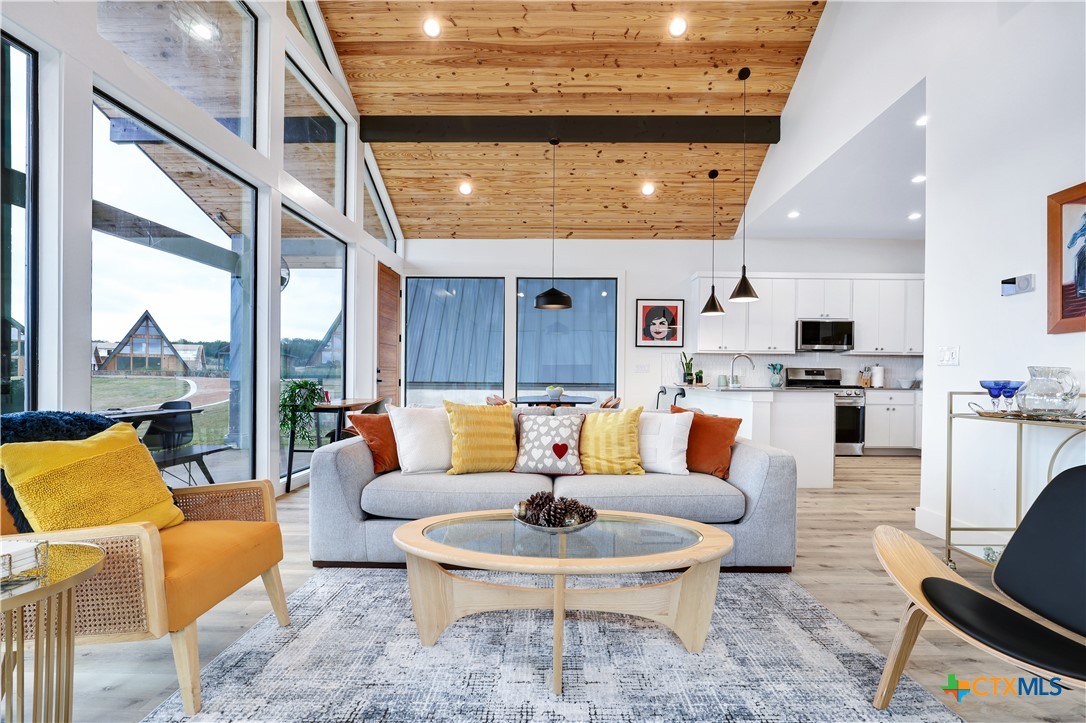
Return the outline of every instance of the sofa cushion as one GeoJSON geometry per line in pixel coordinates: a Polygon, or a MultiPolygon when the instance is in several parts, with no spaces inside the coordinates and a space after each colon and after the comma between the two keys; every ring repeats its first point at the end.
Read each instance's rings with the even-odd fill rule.
{"type": "Polygon", "coordinates": [[[577,477],[560,477],[555,480],[553,493],[556,497],[561,496],[574,498],[599,510],[612,510],[658,514],[682,518],[709,524],[732,522],[742,517],[745,510],[745,498],[741,492],[725,481],[708,474],[671,475],[655,473],[647,473],[639,476],[617,475],[588,475],[577,477]]]}
{"type": "Polygon", "coordinates": [[[519,451],[514,469],[518,473],[536,473],[554,475],[584,474],[580,460],[579,443],[581,430],[585,417],[581,415],[556,417],[525,417],[522,421],[523,432],[521,436],[519,451]]]}
{"type": "Polygon", "coordinates": [[[640,464],[640,457],[638,445],[638,426],[643,407],[612,413],[599,413],[587,415],[582,428],[580,444],[581,462],[585,474],[619,474],[642,475],[644,471],[640,464]]]}
{"type": "Polygon", "coordinates": [[[680,475],[688,475],[687,458],[687,448],[694,414],[690,412],[683,414],[674,414],[663,412],[644,412],[639,419],[639,451],[641,459],[641,465],[646,472],[680,475]]]}
{"type": "Polygon", "coordinates": [[[451,454],[452,466],[448,473],[453,475],[470,473],[503,472],[512,470],[517,458],[517,440],[511,413],[512,405],[469,405],[445,401],[444,405],[448,415],[453,437],[451,454]]]}
{"type": "Polygon", "coordinates": [[[376,478],[364,487],[361,496],[361,508],[365,513],[376,516],[403,519],[416,519],[433,515],[494,509],[512,509],[516,503],[539,491],[552,491],[551,478],[544,475],[503,472],[480,473],[452,476],[442,473],[405,475],[398,470],[376,478]]]}
{"type": "MultiPolygon", "coordinates": [[[[688,440],[687,461],[689,471],[711,474],[726,480],[730,473],[731,449],[735,442],[742,420],[738,418],[720,417],[695,412],[688,440]]],[[[671,410],[672,414],[681,414],[693,411],[672,405],[671,410]]]]}
{"type": "Polygon", "coordinates": [[[348,414],[347,418],[350,424],[366,442],[373,456],[374,472],[380,474],[400,468],[395,437],[389,415],[385,414],[348,414]]]}
{"type": "Polygon", "coordinates": [[[389,407],[389,415],[394,434],[401,470],[408,474],[436,472],[445,472],[452,467],[452,433],[448,415],[444,408],[411,408],[389,407]]]}

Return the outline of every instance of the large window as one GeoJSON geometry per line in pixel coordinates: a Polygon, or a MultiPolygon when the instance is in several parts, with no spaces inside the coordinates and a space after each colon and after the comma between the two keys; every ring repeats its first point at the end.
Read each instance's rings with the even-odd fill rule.
{"type": "Polygon", "coordinates": [[[155,2],[132,2],[125,0],[99,0],[97,8],[97,27],[100,35],[187,99],[204,110],[230,131],[250,144],[254,143],[255,50],[256,20],[242,3],[223,0],[159,0],[155,2]]]}
{"type": "MultiPolygon", "coordinates": [[[[332,398],[344,398],[344,350],[346,267],[346,245],[285,208],[282,214],[282,252],[280,278],[281,300],[280,344],[281,372],[284,382],[293,379],[312,379],[325,388],[332,398]]],[[[314,430],[320,437],[334,429],[333,415],[320,415],[320,425],[314,430]]],[[[280,470],[285,476],[288,440],[286,432],[280,435],[280,470]]],[[[308,469],[308,452],[295,455],[293,472],[308,469]]],[[[296,444],[298,449],[306,444],[296,444]]]]}
{"type": "Polygon", "coordinates": [[[363,218],[363,229],[395,252],[396,248],[396,239],[388,218],[387,212],[378,192],[370,169],[367,164],[364,169],[363,218]]]}
{"type": "Polygon", "coordinates": [[[408,277],[406,286],[407,296],[405,401],[409,404],[440,405],[445,400],[467,403],[483,403],[487,395],[503,393],[504,339],[504,278],[474,278],[408,277]]]}
{"type": "Polygon", "coordinates": [[[293,62],[287,58],[285,74],[284,168],[296,179],[341,212],[344,208],[346,141],[346,123],[331,107],[293,62]]]}
{"type": "Polygon", "coordinates": [[[550,278],[519,278],[517,292],[517,394],[538,393],[553,384],[583,395],[604,397],[615,393],[617,328],[616,319],[617,280],[612,278],[556,278],[553,284],[572,297],[572,308],[564,310],[541,310],[534,308],[535,296],[553,286],[550,278]]]}
{"type": "Polygon", "coordinates": [[[313,24],[303,0],[287,0],[286,7],[288,18],[318,55],[324,65],[329,65],[322,49],[313,24]]]}
{"type": "Polygon", "coordinates": [[[187,400],[194,408],[192,444],[227,446],[204,459],[217,482],[252,477],[254,412],[254,189],[175,141],[108,98],[96,94],[93,107],[92,357],[90,361],[92,409],[125,408],[152,409],[167,401],[187,400]]]}
{"type": "Polygon", "coordinates": [[[2,239],[0,262],[2,313],[0,321],[0,404],[3,413],[32,409],[32,345],[33,324],[29,314],[32,309],[34,243],[32,225],[34,204],[33,161],[33,99],[35,95],[35,56],[4,36],[2,40],[2,67],[0,77],[2,147],[0,153],[2,208],[0,212],[0,235],[2,239]]]}

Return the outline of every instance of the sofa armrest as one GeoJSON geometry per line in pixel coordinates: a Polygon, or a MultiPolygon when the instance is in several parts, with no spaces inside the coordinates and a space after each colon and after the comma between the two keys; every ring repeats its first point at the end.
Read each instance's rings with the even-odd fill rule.
{"type": "Polygon", "coordinates": [[[364,487],[375,478],[372,453],[362,437],[353,437],[317,449],[312,455],[309,474],[311,531],[317,525],[324,527],[362,521],[367,518],[360,505],[361,494],[364,487]]]}
{"type": "Polygon", "coordinates": [[[734,524],[744,527],[742,542],[737,542],[734,564],[739,566],[758,565],[790,566],[794,564],[796,545],[797,475],[795,457],[787,451],[740,438],[732,448],[732,460],[728,482],[743,493],[746,501],[744,516],[734,524]]]}

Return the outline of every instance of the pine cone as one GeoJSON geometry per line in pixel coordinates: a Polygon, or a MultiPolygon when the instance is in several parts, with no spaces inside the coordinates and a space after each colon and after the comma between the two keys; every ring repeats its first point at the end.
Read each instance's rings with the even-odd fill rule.
{"type": "Polygon", "coordinates": [[[547,527],[556,528],[563,527],[565,522],[565,513],[564,506],[558,503],[554,503],[547,507],[539,514],[540,524],[547,527]]]}
{"type": "Polygon", "coordinates": [[[579,518],[580,522],[588,522],[596,519],[597,515],[596,511],[591,507],[577,500],[569,500],[567,507],[567,511],[579,518]]]}
{"type": "Polygon", "coordinates": [[[532,494],[525,502],[529,513],[533,512],[538,514],[550,504],[553,502],[554,498],[552,493],[548,491],[543,491],[532,494]]]}

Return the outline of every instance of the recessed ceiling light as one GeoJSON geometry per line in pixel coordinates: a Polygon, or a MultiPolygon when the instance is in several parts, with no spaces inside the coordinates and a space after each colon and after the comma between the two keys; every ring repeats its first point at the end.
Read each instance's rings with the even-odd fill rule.
{"type": "Polygon", "coordinates": [[[472,184],[468,181],[464,181],[459,184],[458,188],[459,192],[463,195],[470,195],[473,190],[472,184]]]}
{"type": "Polygon", "coordinates": [[[800,216],[800,212],[796,210],[795,210],[788,212],[787,217],[791,219],[797,218],[800,216]]]}
{"type": "Polygon", "coordinates": [[[441,25],[435,18],[427,18],[424,22],[422,27],[425,34],[431,38],[436,38],[440,36],[441,32],[441,25]]]}
{"type": "Polygon", "coordinates": [[[654,184],[650,182],[646,182],[641,186],[641,191],[642,195],[647,196],[653,195],[656,189],[654,184]]]}
{"type": "Polygon", "coordinates": [[[908,215],[908,220],[912,220],[914,221],[920,219],[922,216],[922,214],[918,212],[914,212],[908,215]]]}
{"type": "Polygon", "coordinates": [[[522,298],[525,296],[524,292],[519,292],[518,291],[517,296],[522,298]]]}
{"type": "Polygon", "coordinates": [[[918,126],[926,126],[928,123],[928,115],[922,115],[914,122],[918,126]]]}
{"type": "Polygon", "coordinates": [[[605,291],[601,291],[601,295],[602,297],[606,297],[608,294],[608,292],[604,290],[605,291]]]}
{"type": "Polygon", "coordinates": [[[926,181],[926,176],[922,174],[918,174],[910,180],[914,183],[922,183],[926,181]]]}
{"type": "Polygon", "coordinates": [[[684,18],[677,16],[669,22],[668,31],[672,37],[680,37],[687,31],[687,24],[684,18]]]}

